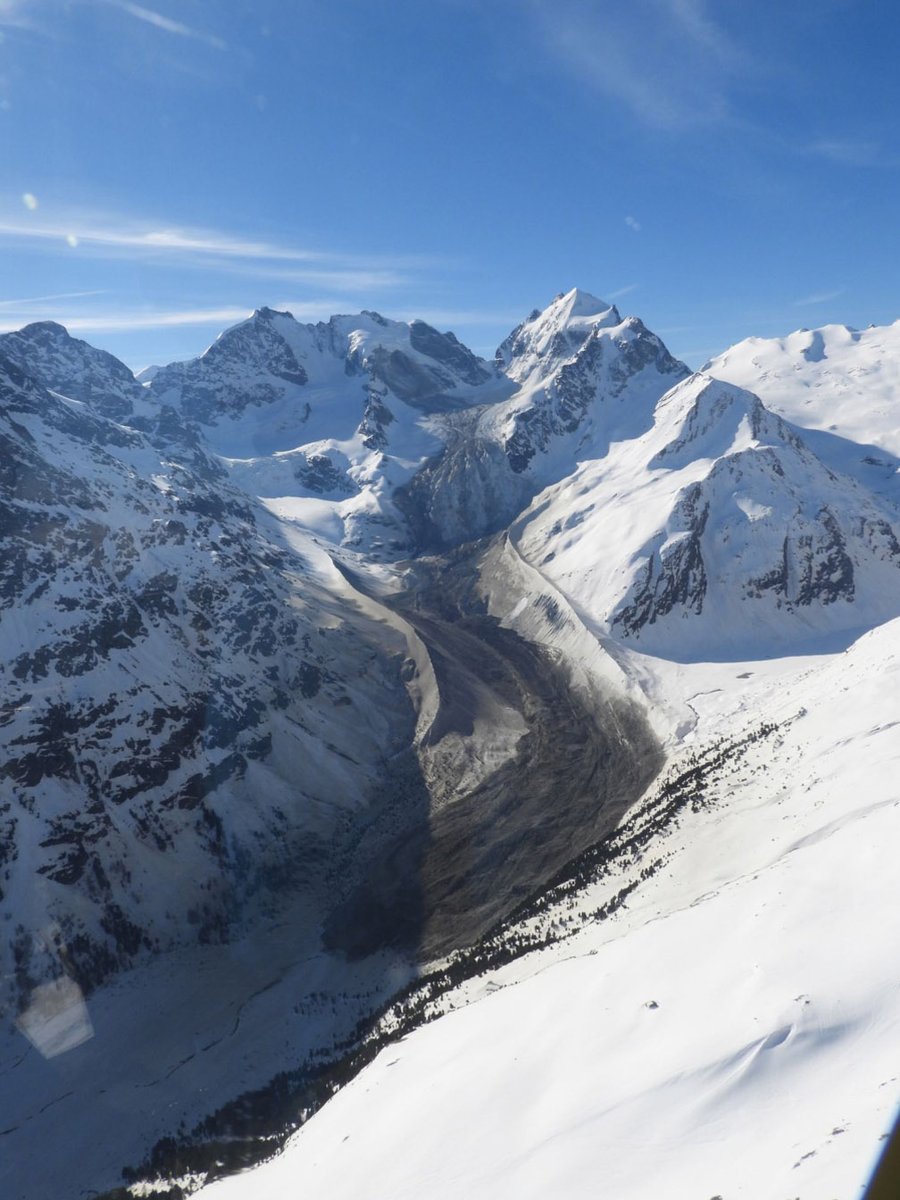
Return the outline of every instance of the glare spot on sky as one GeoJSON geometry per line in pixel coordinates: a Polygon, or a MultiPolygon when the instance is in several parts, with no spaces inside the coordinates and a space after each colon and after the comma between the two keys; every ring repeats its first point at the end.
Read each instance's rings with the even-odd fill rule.
{"type": "Polygon", "coordinates": [[[72,234],[68,234],[65,239],[67,244],[71,247],[76,248],[79,243],[78,238],[72,234]]]}
{"type": "Polygon", "coordinates": [[[37,210],[39,202],[34,194],[29,192],[27,192],[22,194],[22,201],[26,208],[32,211],[37,210]]]}

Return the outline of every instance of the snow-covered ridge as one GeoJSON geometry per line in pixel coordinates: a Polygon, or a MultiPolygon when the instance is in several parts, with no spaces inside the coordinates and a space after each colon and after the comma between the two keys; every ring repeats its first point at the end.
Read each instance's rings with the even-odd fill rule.
{"type": "MultiPolygon", "coordinates": [[[[420,321],[405,324],[368,311],[352,316],[336,316],[314,325],[298,323],[289,313],[264,308],[223,333],[199,358],[158,369],[148,384],[155,395],[180,407],[187,417],[219,430],[234,446],[240,429],[227,427],[250,410],[277,405],[282,417],[283,437],[272,447],[287,450],[300,443],[292,439],[318,427],[333,437],[340,437],[344,426],[350,434],[360,422],[367,386],[380,386],[385,394],[426,412],[465,406],[473,402],[472,391],[493,379],[494,371],[459,343],[452,334],[442,334],[420,321]],[[286,420],[293,409],[293,423],[286,420]]],[[[266,414],[269,431],[274,433],[270,412],[266,414]]]]}
{"type": "Polygon", "coordinates": [[[605,633],[673,658],[752,657],[855,631],[897,615],[900,565],[900,512],[821,462],[785,422],[768,412],[756,396],[699,372],[660,399],[653,427],[638,437],[615,444],[605,458],[582,465],[566,480],[538,496],[529,513],[517,525],[520,549],[605,633]]]}
{"type": "Polygon", "coordinates": [[[300,891],[314,886],[314,844],[333,838],[347,811],[359,806],[378,776],[378,746],[408,725],[390,637],[334,598],[341,579],[310,542],[294,533],[291,553],[280,530],[232,485],[223,469],[165,409],[147,432],[96,415],[89,406],[58,397],[8,363],[0,366],[0,447],[5,465],[0,502],[5,549],[0,571],[1,778],[6,836],[0,866],[0,904],[18,924],[2,951],[6,1003],[14,1004],[55,965],[33,943],[32,934],[52,917],[67,940],[80,946],[79,977],[85,987],[183,940],[217,938],[252,914],[264,895],[281,892],[286,871],[300,891]]]}
{"type": "Polygon", "coordinates": [[[89,405],[99,414],[122,422],[148,415],[151,410],[144,405],[142,390],[130,370],[113,356],[69,335],[62,325],[46,321],[33,323],[18,331],[0,335],[0,355],[16,365],[48,388],[89,405]]]}
{"type": "Polygon", "coordinates": [[[873,326],[861,331],[842,325],[829,325],[815,330],[801,329],[781,338],[747,338],[709,361],[703,369],[716,377],[733,382],[757,392],[769,408],[802,427],[835,433],[857,443],[879,447],[895,456],[900,456],[900,319],[889,326],[873,326]]]}

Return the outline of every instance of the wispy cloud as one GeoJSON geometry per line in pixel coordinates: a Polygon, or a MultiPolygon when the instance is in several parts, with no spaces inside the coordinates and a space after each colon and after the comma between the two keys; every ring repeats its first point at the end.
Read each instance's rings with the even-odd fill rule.
{"type": "Polygon", "coordinates": [[[600,6],[590,0],[531,0],[530,10],[538,25],[541,42],[564,68],[612,100],[627,107],[640,120],[656,127],[673,128],[720,123],[732,117],[730,92],[736,78],[751,71],[746,53],[711,15],[705,0],[634,0],[629,5],[600,6]]]}
{"type": "Polygon", "coordinates": [[[633,292],[638,289],[640,285],[636,283],[633,283],[612,291],[605,292],[605,298],[611,301],[619,299],[633,292]]]}
{"type": "Polygon", "coordinates": [[[75,215],[52,220],[0,217],[0,239],[52,242],[58,244],[74,237],[79,245],[149,253],[168,253],[186,255],[207,254],[227,258],[260,259],[288,262],[306,262],[319,261],[327,257],[324,253],[236,237],[225,233],[164,227],[143,227],[113,218],[84,218],[75,215]]]}
{"type": "Polygon", "coordinates": [[[132,3],[127,0],[105,0],[109,5],[122,11],[134,18],[169,34],[201,42],[219,50],[226,50],[226,43],[220,38],[207,32],[195,29],[154,10],[132,3]]]}
{"type": "Polygon", "coordinates": [[[876,142],[863,140],[821,138],[810,142],[805,148],[805,153],[816,157],[823,158],[840,165],[855,167],[898,166],[898,158],[888,153],[876,142]]]}
{"type": "Polygon", "coordinates": [[[662,7],[668,10],[672,20],[686,38],[696,46],[710,52],[721,64],[742,65],[746,55],[723,29],[709,14],[705,0],[669,0],[662,7]]]}
{"type": "Polygon", "coordinates": [[[624,223],[633,231],[638,233],[641,229],[641,225],[636,218],[628,214],[624,219],[624,223]]]}
{"type": "Polygon", "coordinates": [[[165,329],[178,325],[229,325],[251,315],[246,308],[190,308],[190,310],[173,310],[157,312],[115,312],[80,314],[71,317],[57,310],[45,313],[29,313],[23,318],[7,318],[0,314],[0,331],[7,332],[13,329],[19,329],[33,320],[55,320],[72,332],[108,332],[144,329],[165,329]]]}
{"type": "Polygon", "coordinates": [[[843,287],[835,289],[818,292],[799,298],[791,302],[792,307],[799,307],[824,303],[837,298],[843,294],[845,290],[843,287]]]}
{"type": "Polygon", "coordinates": [[[32,12],[34,5],[30,0],[0,0],[0,27],[28,29],[32,28],[32,12]]]}
{"type": "Polygon", "coordinates": [[[42,207],[34,216],[20,216],[7,209],[6,215],[0,210],[0,243],[30,245],[60,254],[86,253],[96,256],[187,266],[197,266],[324,289],[357,292],[395,288],[409,282],[411,273],[449,264],[446,260],[424,255],[366,256],[299,247],[291,244],[254,239],[220,231],[192,229],[164,224],[143,223],[116,216],[70,214],[47,218],[42,207]]]}
{"type": "Polygon", "coordinates": [[[105,294],[103,289],[98,290],[81,291],[43,295],[42,296],[0,300],[0,309],[12,309],[55,301],[76,299],[90,297],[105,294]]]}
{"type": "Polygon", "coordinates": [[[236,265],[233,272],[259,279],[277,280],[287,284],[295,284],[354,292],[364,292],[371,293],[377,290],[397,288],[410,282],[410,273],[383,267],[358,266],[335,267],[291,268],[285,269],[262,262],[251,265],[236,265]]]}
{"type": "Polygon", "coordinates": [[[245,308],[235,307],[145,312],[120,312],[78,316],[62,322],[72,331],[127,331],[185,326],[213,325],[220,326],[246,319],[251,313],[245,308]]]}
{"type": "MultiPolygon", "coordinates": [[[[67,316],[56,311],[45,314],[28,314],[26,322],[41,319],[53,319],[74,332],[103,332],[148,330],[172,327],[198,325],[220,326],[246,319],[250,314],[249,309],[237,307],[225,307],[205,309],[148,311],[94,313],[67,316]]],[[[22,320],[5,320],[0,316],[0,329],[6,331],[19,328],[23,324],[22,320]]]]}
{"type": "MultiPolygon", "coordinates": [[[[35,311],[11,312],[13,301],[0,302],[0,332],[7,332],[39,320],[53,320],[74,333],[123,333],[203,325],[217,331],[248,318],[253,313],[249,307],[237,306],[121,310],[87,312],[83,310],[62,311],[58,308],[35,311]]],[[[309,300],[281,301],[273,306],[280,311],[289,311],[297,320],[323,320],[335,313],[356,311],[353,302],[341,296],[309,300]]]]}

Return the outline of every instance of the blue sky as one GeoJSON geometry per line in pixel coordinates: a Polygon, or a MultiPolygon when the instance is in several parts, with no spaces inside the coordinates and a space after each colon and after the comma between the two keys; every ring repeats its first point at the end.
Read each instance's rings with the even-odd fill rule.
{"type": "Polygon", "coordinates": [[[221,329],[264,303],[310,320],[369,307],[397,317],[423,316],[486,354],[531,309],[576,284],[638,315],[692,366],[748,334],[773,335],[835,321],[860,326],[899,318],[900,73],[896,68],[900,8],[877,0],[630,0],[253,0],[0,0],[0,328],[53,318],[135,367],[197,354],[221,329]]]}

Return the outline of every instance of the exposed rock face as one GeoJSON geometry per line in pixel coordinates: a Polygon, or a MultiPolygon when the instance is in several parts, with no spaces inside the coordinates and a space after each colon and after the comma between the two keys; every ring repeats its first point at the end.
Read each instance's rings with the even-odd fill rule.
{"type": "Polygon", "coordinates": [[[700,542],[709,516],[709,505],[703,499],[701,486],[694,485],[680,497],[672,516],[669,537],[659,549],[652,550],[643,572],[633,586],[627,602],[614,613],[611,626],[626,636],[638,635],[641,629],[676,610],[697,615],[701,614],[708,586],[708,580],[700,542]]]}
{"type": "MultiPolygon", "coordinates": [[[[336,600],[244,495],[230,486],[224,469],[189,437],[171,441],[184,427],[162,414],[152,435],[108,421],[81,403],[60,399],[8,362],[0,365],[0,518],[5,536],[0,581],[3,707],[0,711],[0,812],[7,833],[0,875],[0,901],[15,920],[7,972],[21,992],[37,982],[30,913],[52,914],[67,943],[72,972],[90,989],[112,971],[188,938],[216,939],[283,890],[314,889],[323,875],[324,845],[335,838],[378,780],[379,746],[407,728],[411,716],[393,657],[399,648],[346,612],[326,617],[336,600]]],[[[306,460],[325,487],[330,481],[328,460],[306,460]]]]}
{"type": "Polygon", "coordinates": [[[388,428],[394,421],[394,415],[384,402],[383,394],[379,393],[374,386],[369,388],[366,398],[363,414],[358,430],[367,449],[372,450],[384,450],[388,443],[388,428]]]}
{"type": "Polygon", "coordinates": [[[452,332],[441,333],[422,321],[416,320],[410,323],[410,344],[415,351],[432,359],[450,369],[455,377],[473,386],[486,382],[493,376],[491,370],[467,348],[460,343],[452,332]]]}
{"type": "Polygon", "coordinates": [[[150,386],[156,395],[174,394],[184,418],[204,424],[215,424],[223,416],[238,415],[249,406],[259,407],[271,403],[307,383],[308,376],[296,354],[278,329],[272,309],[262,308],[250,320],[228,330],[199,358],[160,369],[154,376],[150,386]]]}
{"type": "Polygon", "coordinates": [[[494,438],[479,436],[472,423],[463,416],[458,419],[462,428],[458,436],[452,435],[446,450],[425,465],[395,497],[410,527],[414,544],[419,550],[440,550],[496,532],[510,522],[527,504],[536,490],[533,481],[512,470],[509,457],[494,438]]]}
{"type": "Polygon", "coordinates": [[[87,404],[96,412],[117,421],[123,421],[141,414],[143,389],[126,366],[111,355],[69,335],[62,326],[52,322],[36,322],[16,332],[0,335],[0,355],[26,372],[45,387],[87,404]]]}
{"type": "MultiPolygon", "coordinates": [[[[847,543],[840,525],[832,512],[823,506],[815,515],[813,522],[804,522],[794,536],[785,536],[782,560],[779,567],[748,584],[748,595],[770,589],[789,610],[818,603],[827,605],[841,599],[850,602],[855,595],[853,562],[847,551],[847,543]]],[[[900,555],[894,550],[891,555],[900,567],[900,555]]]]}
{"type": "MultiPolygon", "coordinates": [[[[659,376],[658,395],[687,374],[685,366],[671,357],[662,343],[633,317],[615,327],[616,335],[610,338],[602,324],[593,328],[581,344],[573,349],[574,335],[558,335],[552,346],[555,352],[569,353],[536,396],[532,405],[515,413],[513,432],[505,438],[505,447],[512,469],[518,473],[525,471],[536,454],[548,451],[554,439],[578,432],[594,404],[602,405],[611,432],[622,425],[623,414],[615,412],[613,402],[620,400],[634,380],[645,371],[659,376]]],[[[630,412],[625,415],[625,425],[636,427],[648,419],[649,413],[630,412]]]]}

